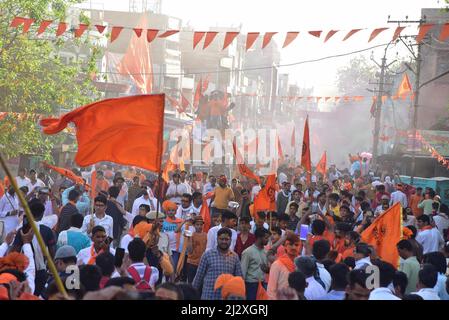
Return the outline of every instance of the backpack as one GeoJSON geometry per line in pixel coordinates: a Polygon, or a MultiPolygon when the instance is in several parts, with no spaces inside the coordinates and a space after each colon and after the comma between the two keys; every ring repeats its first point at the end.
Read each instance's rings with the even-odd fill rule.
{"type": "Polygon", "coordinates": [[[152,272],[152,268],[150,266],[146,266],[143,278],[141,278],[135,267],[131,266],[127,269],[127,270],[129,274],[133,279],[136,283],[135,287],[140,291],[152,291],[152,289],[150,285],[150,280],[152,272]]]}

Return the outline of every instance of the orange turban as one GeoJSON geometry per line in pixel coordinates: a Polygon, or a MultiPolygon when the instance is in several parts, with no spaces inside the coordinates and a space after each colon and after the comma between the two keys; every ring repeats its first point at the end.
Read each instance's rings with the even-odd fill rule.
{"type": "Polygon", "coordinates": [[[16,252],[11,252],[13,253],[9,253],[6,257],[0,258],[0,271],[8,269],[14,269],[19,271],[22,272],[27,268],[29,264],[29,260],[26,256],[26,255],[16,252]]]}
{"type": "Polygon", "coordinates": [[[8,284],[13,281],[18,281],[17,276],[16,278],[13,274],[7,273],[4,273],[0,274],[0,284],[8,284]]]}
{"type": "Polygon", "coordinates": [[[9,294],[7,288],[3,286],[0,286],[0,301],[3,300],[9,300],[9,294]]]}
{"type": "Polygon", "coordinates": [[[134,234],[140,238],[140,239],[144,239],[145,235],[151,231],[152,229],[152,224],[148,223],[144,221],[139,222],[134,228],[134,234]]]}
{"type": "Polygon", "coordinates": [[[225,300],[231,295],[237,296],[241,297],[246,298],[245,282],[244,282],[243,278],[238,276],[236,277],[230,274],[221,274],[217,279],[214,286],[214,290],[221,288],[222,299],[225,300]]]}
{"type": "Polygon", "coordinates": [[[167,200],[163,202],[162,207],[165,213],[166,212],[170,210],[172,210],[176,211],[177,209],[177,204],[171,201],[167,200]]]}
{"type": "Polygon", "coordinates": [[[411,238],[413,234],[413,233],[409,228],[405,227],[403,227],[403,238],[407,240],[411,238]]]}

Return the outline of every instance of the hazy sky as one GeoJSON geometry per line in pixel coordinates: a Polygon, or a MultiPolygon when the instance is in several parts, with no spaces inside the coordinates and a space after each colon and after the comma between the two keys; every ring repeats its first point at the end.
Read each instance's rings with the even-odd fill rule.
{"type": "MultiPolygon", "coordinates": [[[[281,50],[281,63],[289,63],[359,50],[387,42],[391,39],[396,25],[387,23],[389,14],[393,20],[405,19],[408,14],[410,20],[419,19],[421,8],[441,8],[444,4],[443,0],[333,0],[312,1],[292,0],[162,0],[162,12],[183,19],[183,25],[191,24],[196,30],[206,30],[210,27],[218,26],[222,27],[242,25],[242,32],[259,32],[280,31],[273,39],[282,46],[286,31],[300,31],[298,38],[288,47],[281,50]],[[323,30],[322,38],[332,29],[341,31],[324,44],[322,39],[317,39],[307,34],[308,30],[323,30]],[[371,30],[378,27],[391,27],[369,44],[368,40],[371,30]],[[355,28],[366,28],[345,42],[341,41],[347,32],[355,28]]],[[[350,57],[335,59],[298,66],[281,68],[280,73],[289,73],[292,79],[302,87],[315,87],[315,95],[339,95],[335,83],[335,73],[338,67],[345,65],[350,57]]],[[[104,3],[104,9],[117,10],[129,10],[129,0],[93,0],[94,6],[104,3]]],[[[410,34],[416,34],[416,25],[411,25],[403,33],[410,34]]],[[[405,53],[403,48],[397,47],[390,50],[392,55],[405,53]]],[[[379,61],[383,53],[383,49],[374,50],[374,57],[379,61]]],[[[372,52],[365,53],[369,56],[372,52]]]]}

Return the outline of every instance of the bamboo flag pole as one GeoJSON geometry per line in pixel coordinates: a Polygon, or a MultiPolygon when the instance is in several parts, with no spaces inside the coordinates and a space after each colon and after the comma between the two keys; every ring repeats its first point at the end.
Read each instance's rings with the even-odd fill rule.
{"type": "Polygon", "coordinates": [[[10,182],[14,189],[19,199],[21,204],[24,209],[26,216],[30,225],[33,230],[34,234],[37,238],[40,247],[47,260],[49,268],[55,280],[58,289],[60,293],[64,295],[65,298],[68,298],[68,296],[64,286],[58,273],[54,263],[51,257],[43,240],[37,225],[32,214],[24,197],[19,189],[15,179],[12,175],[4,160],[0,152],[0,161],[1,165],[9,178],[10,182]]]}

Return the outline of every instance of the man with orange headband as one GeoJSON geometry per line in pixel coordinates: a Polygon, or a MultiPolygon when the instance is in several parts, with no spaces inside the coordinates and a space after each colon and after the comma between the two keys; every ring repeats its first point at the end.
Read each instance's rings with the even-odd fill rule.
{"type": "Polygon", "coordinates": [[[222,300],[245,300],[246,298],[245,283],[242,277],[238,276],[234,276],[230,274],[221,274],[217,279],[214,286],[214,290],[218,290],[221,289],[221,296],[222,300]]]}
{"type": "Polygon", "coordinates": [[[176,232],[178,228],[183,222],[183,220],[175,217],[177,209],[177,204],[171,201],[165,200],[162,205],[164,211],[167,217],[165,219],[162,224],[162,232],[168,235],[169,241],[169,246],[172,253],[173,266],[176,270],[176,268],[180,254],[181,249],[180,244],[181,246],[181,238],[182,234],[180,232],[176,232]]]}

